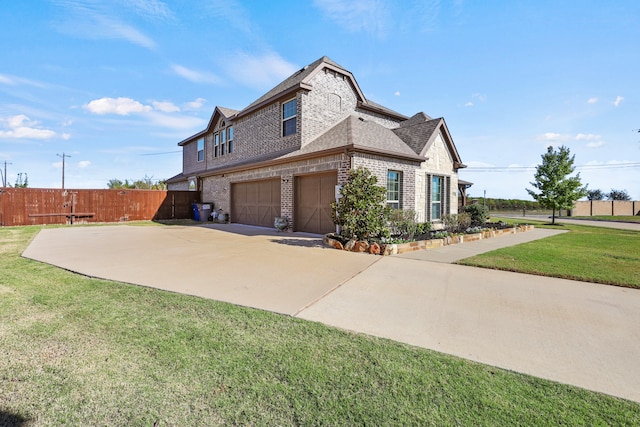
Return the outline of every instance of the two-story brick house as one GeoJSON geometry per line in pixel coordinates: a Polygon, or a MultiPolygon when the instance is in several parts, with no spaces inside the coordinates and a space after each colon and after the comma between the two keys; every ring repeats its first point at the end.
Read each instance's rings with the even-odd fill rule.
{"type": "Polygon", "coordinates": [[[327,57],[323,57],[298,71],[241,111],[216,106],[206,129],[178,143],[183,149],[183,172],[167,181],[170,189],[189,189],[201,192],[201,200],[214,203],[216,209],[229,213],[231,222],[272,227],[275,216],[289,218],[291,230],[318,233],[333,231],[330,204],[335,198],[336,186],[345,182],[349,170],[362,166],[370,169],[387,189],[388,204],[394,208],[415,209],[419,221],[438,221],[443,215],[458,212],[458,169],[464,167],[443,118],[433,119],[422,112],[408,117],[366,99],[351,73],[327,57]]]}

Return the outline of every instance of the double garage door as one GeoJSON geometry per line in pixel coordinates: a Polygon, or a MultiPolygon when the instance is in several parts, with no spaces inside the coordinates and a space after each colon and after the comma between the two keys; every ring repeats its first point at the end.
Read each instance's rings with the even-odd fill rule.
{"type": "MultiPolygon", "coordinates": [[[[335,187],[337,183],[337,172],[326,173],[294,177],[294,219],[295,231],[301,231],[320,234],[326,233],[336,230],[331,218],[331,209],[330,205],[335,199],[335,187]]],[[[279,178],[267,180],[231,184],[231,222],[268,227],[273,227],[274,217],[281,215],[281,183],[279,178]]]]}

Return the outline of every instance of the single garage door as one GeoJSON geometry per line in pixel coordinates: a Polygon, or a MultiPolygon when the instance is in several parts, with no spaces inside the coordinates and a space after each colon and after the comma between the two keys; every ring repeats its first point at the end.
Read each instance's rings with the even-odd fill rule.
{"type": "Polygon", "coordinates": [[[337,172],[331,172],[322,174],[301,176],[295,178],[295,231],[301,231],[319,234],[323,234],[335,231],[335,226],[331,217],[331,204],[335,199],[335,187],[337,184],[337,172]]]}
{"type": "Polygon", "coordinates": [[[268,180],[238,183],[231,184],[231,222],[268,227],[274,227],[274,217],[280,216],[281,201],[280,178],[268,180]]]}

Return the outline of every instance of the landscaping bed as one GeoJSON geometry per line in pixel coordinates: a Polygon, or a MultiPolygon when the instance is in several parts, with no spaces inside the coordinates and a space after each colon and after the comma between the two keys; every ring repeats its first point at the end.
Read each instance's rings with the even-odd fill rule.
{"type": "Polygon", "coordinates": [[[353,240],[346,240],[342,236],[331,233],[324,235],[323,240],[324,244],[337,249],[377,255],[392,255],[421,250],[432,249],[454,244],[460,244],[473,241],[497,237],[508,234],[512,234],[529,231],[534,229],[534,225],[510,225],[503,223],[488,223],[486,227],[475,233],[461,234],[448,234],[445,232],[431,232],[427,235],[419,236],[413,240],[401,243],[370,242],[362,240],[357,241],[353,240]]]}

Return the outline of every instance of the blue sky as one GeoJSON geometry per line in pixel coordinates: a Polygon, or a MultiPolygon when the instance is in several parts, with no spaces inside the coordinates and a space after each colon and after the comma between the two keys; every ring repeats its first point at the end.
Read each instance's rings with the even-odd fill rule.
{"type": "Polygon", "coordinates": [[[65,152],[65,187],[70,188],[105,188],[109,179],[166,179],[182,171],[178,142],[205,127],[216,105],[240,110],[298,69],[325,54],[352,72],[367,98],[409,116],[422,111],[434,117],[444,117],[467,169],[461,170],[460,178],[474,182],[470,195],[530,199],[525,191],[547,146],[569,146],[584,183],[595,189],[626,189],[633,198],[640,201],[640,133],[632,131],[640,127],[640,1],[580,1],[436,1],[317,0],[311,1],[27,0],[2,2],[0,12],[0,170],[7,161],[8,183],[14,184],[20,172],[28,175],[30,187],[61,187],[61,156],[65,152]]]}

